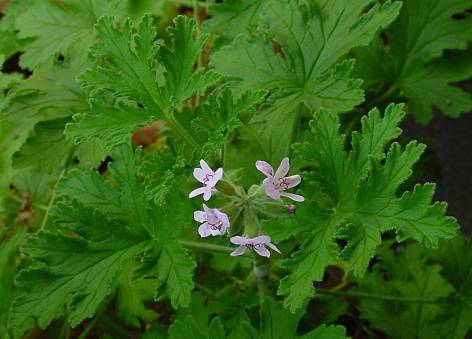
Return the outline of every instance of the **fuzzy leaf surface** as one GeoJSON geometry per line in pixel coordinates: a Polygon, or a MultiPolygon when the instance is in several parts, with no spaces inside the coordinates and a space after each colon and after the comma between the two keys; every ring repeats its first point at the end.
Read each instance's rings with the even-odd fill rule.
{"type": "Polygon", "coordinates": [[[285,305],[294,310],[301,306],[304,300],[314,294],[313,281],[321,281],[326,266],[338,263],[339,258],[348,261],[347,271],[358,277],[362,277],[381,240],[381,234],[388,230],[395,230],[397,241],[413,239],[427,247],[436,248],[439,240],[452,238],[457,233],[458,225],[454,218],[445,216],[446,205],[442,203],[432,203],[434,188],[433,184],[416,185],[413,190],[398,194],[399,187],[411,175],[413,166],[418,160],[425,147],[412,140],[404,148],[394,142],[386,153],[385,146],[402,133],[398,126],[405,114],[403,105],[391,105],[387,107],[383,116],[375,109],[362,119],[362,131],[352,133],[351,151],[345,152],[345,137],[339,133],[339,120],[335,115],[323,110],[315,114],[315,118],[310,124],[312,132],[312,141],[297,145],[296,149],[304,164],[313,168],[308,175],[318,185],[324,197],[314,196],[315,201],[305,203],[313,204],[312,213],[313,224],[299,250],[285,264],[292,272],[281,280],[278,293],[286,296],[285,305]],[[347,245],[340,252],[334,240],[340,238],[347,240],[347,245]],[[329,203],[320,204],[321,200],[329,203]]]}

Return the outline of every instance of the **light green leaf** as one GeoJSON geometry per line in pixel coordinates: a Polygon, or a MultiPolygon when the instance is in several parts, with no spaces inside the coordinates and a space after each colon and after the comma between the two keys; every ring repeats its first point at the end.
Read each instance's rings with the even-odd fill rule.
{"type": "Polygon", "coordinates": [[[229,39],[234,39],[237,35],[246,31],[257,22],[264,7],[272,2],[271,0],[246,0],[236,1],[226,0],[221,4],[212,4],[209,9],[210,19],[204,21],[202,29],[207,32],[229,39]]]}
{"type": "Polygon", "coordinates": [[[299,250],[293,254],[285,265],[292,272],[281,281],[278,293],[286,296],[285,305],[293,311],[302,305],[305,300],[314,294],[312,281],[321,281],[326,266],[337,263],[339,257],[347,261],[347,271],[359,277],[363,276],[377,247],[381,242],[381,233],[395,229],[398,241],[413,239],[427,247],[436,248],[439,240],[452,238],[456,234],[458,226],[454,218],[445,216],[446,207],[444,203],[431,203],[434,192],[434,184],[416,185],[413,191],[397,196],[399,188],[411,174],[413,165],[417,162],[425,147],[413,140],[404,149],[397,143],[393,143],[388,152],[384,151],[385,145],[400,134],[398,125],[404,116],[403,105],[392,105],[386,108],[383,118],[377,109],[373,109],[367,116],[362,118],[362,132],[353,132],[351,152],[344,151],[344,137],[339,132],[339,120],[335,115],[323,110],[315,114],[315,119],[310,123],[313,140],[296,146],[297,152],[302,159],[303,165],[312,169],[308,176],[318,191],[313,197],[313,220],[311,228],[307,228],[304,242],[299,250]],[[341,238],[347,240],[347,244],[340,252],[332,238],[341,238]]]}
{"type": "Polygon", "coordinates": [[[67,128],[67,133],[78,143],[96,137],[103,141],[107,150],[130,138],[133,131],[159,118],[165,118],[174,132],[187,141],[193,138],[176,121],[173,110],[192,96],[202,92],[217,80],[215,73],[208,71],[193,71],[206,39],[205,35],[196,39],[195,23],[186,17],[178,16],[174,21],[175,26],[168,29],[171,42],[169,46],[160,46],[156,38],[156,30],[152,17],[146,14],[137,24],[128,19],[122,24],[116,24],[114,17],[103,17],[96,26],[96,41],[91,48],[91,53],[97,64],[97,67],[87,69],[79,78],[84,87],[92,89],[94,93],[91,108],[92,112],[78,115],[67,128]],[[97,95],[98,92],[111,93],[112,101],[105,95],[97,95]]]}
{"type": "Polygon", "coordinates": [[[69,0],[61,2],[35,0],[28,7],[16,20],[16,26],[19,30],[18,38],[22,39],[29,38],[35,38],[25,47],[25,51],[21,58],[21,65],[25,68],[35,68],[40,65],[45,63],[61,53],[65,56],[68,56],[70,47],[77,44],[84,47],[81,50],[77,49],[75,51],[82,53],[82,57],[86,56],[87,47],[90,43],[93,37],[93,28],[98,18],[104,14],[113,15],[111,14],[118,13],[121,5],[119,1],[111,0],[69,0]]]}
{"type": "Polygon", "coordinates": [[[64,128],[65,124],[69,119],[66,118],[47,121],[38,123],[35,127],[35,135],[29,138],[22,146],[19,151],[13,155],[13,168],[24,168],[32,166],[37,166],[49,172],[55,171],[62,166],[65,160],[72,150],[72,144],[66,140],[64,133],[64,128]]]}
{"type": "Polygon", "coordinates": [[[289,150],[289,146],[294,136],[294,126],[301,115],[299,104],[303,104],[310,109],[328,108],[335,112],[347,111],[363,101],[363,92],[360,88],[361,82],[353,79],[350,74],[354,63],[348,60],[338,61],[354,47],[368,44],[379,27],[384,27],[394,20],[401,6],[399,2],[388,2],[376,5],[367,12],[363,12],[370,1],[361,0],[351,1],[321,1],[313,5],[305,12],[292,1],[284,0],[272,3],[264,8],[263,16],[267,23],[269,40],[261,35],[237,38],[232,45],[222,48],[213,55],[212,61],[219,73],[237,80],[234,86],[246,90],[267,90],[271,92],[269,108],[256,117],[254,121],[264,121],[268,124],[262,130],[269,141],[273,162],[279,161],[289,150]],[[275,41],[280,47],[274,47],[271,41],[275,41]]]}

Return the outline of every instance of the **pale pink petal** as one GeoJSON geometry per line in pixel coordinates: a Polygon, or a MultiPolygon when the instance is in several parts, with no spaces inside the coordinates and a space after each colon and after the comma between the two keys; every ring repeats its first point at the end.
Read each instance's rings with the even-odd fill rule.
{"type": "Polygon", "coordinates": [[[213,171],[204,160],[200,160],[200,166],[205,173],[206,174],[213,174],[213,171]]]}
{"type": "Polygon", "coordinates": [[[203,208],[206,214],[207,212],[207,214],[211,213],[211,209],[209,208],[208,207],[206,204],[203,204],[203,208]]]}
{"type": "Polygon", "coordinates": [[[300,195],[285,192],[281,192],[280,195],[284,196],[298,202],[302,202],[304,201],[304,197],[300,195]]]}
{"type": "Polygon", "coordinates": [[[216,230],[209,228],[209,231],[213,237],[214,236],[222,235],[222,234],[219,229],[214,229],[216,230]]]}
{"type": "Polygon", "coordinates": [[[196,189],[191,192],[190,191],[189,198],[192,198],[198,195],[205,193],[206,189],[205,187],[201,187],[196,189]]]}
{"type": "Polygon", "coordinates": [[[225,227],[226,228],[228,228],[230,225],[228,215],[222,212],[217,209],[215,209],[215,212],[217,217],[222,223],[225,227]]]}
{"type": "Polygon", "coordinates": [[[265,244],[267,245],[267,246],[273,250],[279,253],[281,253],[279,249],[273,244],[270,242],[265,244]]]}
{"type": "Polygon", "coordinates": [[[222,225],[220,229],[220,234],[223,235],[226,233],[228,226],[222,225]]]}
{"type": "Polygon", "coordinates": [[[290,188],[297,186],[301,181],[301,177],[298,175],[292,175],[294,176],[285,177],[284,180],[288,185],[287,189],[290,188]]]}
{"type": "Polygon", "coordinates": [[[266,235],[260,235],[262,236],[258,236],[252,239],[251,239],[254,243],[258,243],[263,244],[272,242],[271,241],[271,237],[270,237],[266,235]]]}
{"type": "Polygon", "coordinates": [[[271,177],[275,174],[274,173],[272,166],[268,163],[264,161],[259,160],[257,161],[256,162],[256,168],[264,174],[269,177],[271,177]]]}
{"type": "Polygon", "coordinates": [[[261,243],[261,245],[254,248],[257,253],[261,256],[266,257],[270,257],[270,253],[268,249],[263,245],[261,243]]]}
{"type": "Polygon", "coordinates": [[[212,192],[213,191],[209,188],[206,187],[202,188],[204,193],[203,198],[206,202],[207,201],[211,198],[212,192]]]}
{"type": "Polygon", "coordinates": [[[212,179],[212,186],[215,186],[218,181],[222,179],[223,175],[223,168],[218,168],[215,173],[212,179]]]}
{"type": "Polygon", "coordinates": [[[199,227],[198,232],[201,237],[208,237],[210,235],[210,231],[208,223],[204,223],[199,227]]]}
{"type": "Polygon", "coordinates": [[[286,157],[284,158],[283,158],[274,176],[274,177],[276,180],[284,177],[288,172],[290,167],[289,164],[289,159],[290,158],[286,157]]]}
{"type": "Polygon", "coordinates": [[[280,198],[280,193],[276,188],[274,180],[271,178],[267,178],[263,180],[263,185],[266,191],[266,194],[273,199],[276,200],[280,198]]]}
{"type": "Polygon", "coordinates": [[[232,256],[236,256],[243,255],[245,253],[246,249],[246,247],[244,246],[240,246],[232,252],[229,254],[232,256]]]}
{"type": "Polygon", "coordinates": [[[205,174],[203,170],[200,168],[195,168],[193,172],[193,175],[199,182],[203,183],[204,182],[203,179],[205,178],[205,174]]]}
{"type": "Polygon", "coordinates": [[[194,220],[201,223],[206,221],[206,213],[202,211],[195,211],[194,214],[194,220]]]}
{"type": "Polygon", "coordinates": [[[240,245],[244,245],[246,244],[248,239],[247,237],[238,236],[234,236],[230,238],[230,242],[234,244],[240,245]]]}

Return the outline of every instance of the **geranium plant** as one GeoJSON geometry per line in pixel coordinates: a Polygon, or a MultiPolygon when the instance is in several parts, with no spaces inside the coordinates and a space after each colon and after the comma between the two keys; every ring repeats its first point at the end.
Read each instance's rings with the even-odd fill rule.
{"type": "Polygon", "coordinates": [[[4,16],[0,20],[0,168],[0,338],[138,338],[464,338],[472,327],[472,250],[470,239],[460,234],[457,219],[447,215],[446,202],[434,202],[435,184],[420,182],[415,170],[426,167],[420,159],[427,146],[402,134],[400,126],[406,115],[427,124],[434,113],[454,117],[472,110],[472,96],[458,83],[472,77],[472,0],[229,0],[221,1],[175,0],[15,0],[2,2],[4,16]]]}

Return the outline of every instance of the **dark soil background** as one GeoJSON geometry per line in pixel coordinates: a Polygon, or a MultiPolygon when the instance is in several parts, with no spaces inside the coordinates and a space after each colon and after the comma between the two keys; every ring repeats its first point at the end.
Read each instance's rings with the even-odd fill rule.
{"type": "Polygon", "coordinates": [[[418,181],[429,181],[437,183],[436,200],[448,202],[448,214],[457,218],[463,231],[468,234],[472,234],[472,113],[463,114],[458,119],[448,118],[436,111],[432,122],[425,126],[419,125],[411,116],[405,120],[402,127],[407,138],[416,139],[426,144],[428,148],[424,158],[426,163],[418,181]]]}

